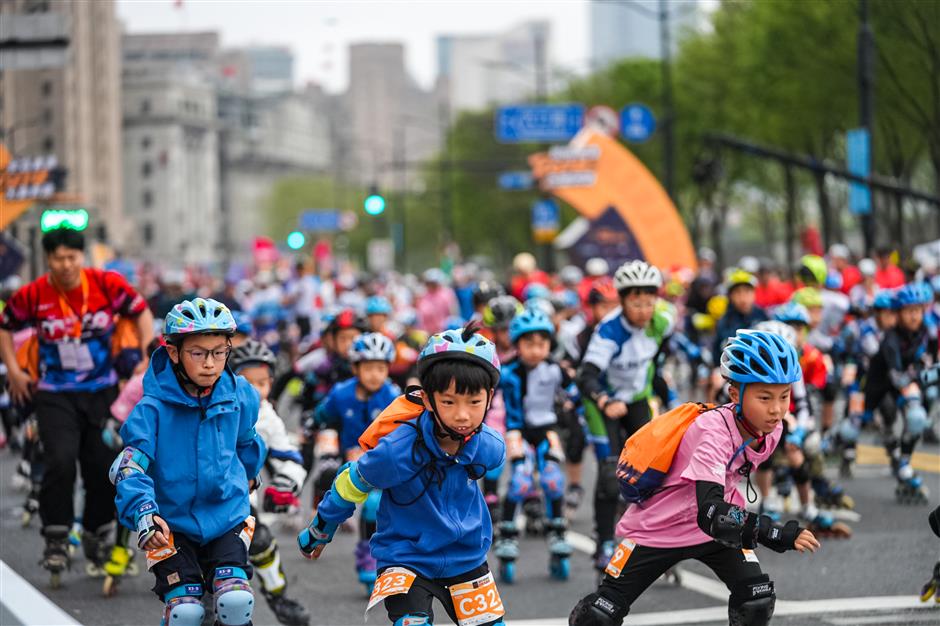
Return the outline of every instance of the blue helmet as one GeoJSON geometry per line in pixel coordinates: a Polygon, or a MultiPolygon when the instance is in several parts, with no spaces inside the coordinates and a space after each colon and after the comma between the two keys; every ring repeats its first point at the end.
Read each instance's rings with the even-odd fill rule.
{"type": "Polygon", "coordinates": [[[418,356],[417,365],[417,372],[420,379],[430,366],[439,361],[451,359],[464,360],[483,366],[490,376],[492,387],[496,387],[499,381],[500,373],[500,363],[496,350],[495,344],[478,333],[471,327],[438,333],[431,336],[418,356]]]}
{"type": "Polygon", "coordinates": [[[522,299],[526,302],[532,299],[539,298],[549,299],[551,295],[551,292],[548,287],[540,283],[531,283],[525,287],[522,292],[522,299]]]}
{"type": "Polygon", "coordinates": [[[931,291],[924,283],[912,282],[905,285],[897,290],[897,296],[898,306],[902,307],[922,305],[930,303],[933,299],[931,291]]]}
{"type": "Polygon", "coordinates": [[[876,310],[896,310],[898,307],[898,301],[895,292],[892,290],[880,290],[875,295],[873,301],[873,308],[876,310]]]}
{"type": "Polygon", "coordinates": [[[553,337],[555,329],[551,319],[541,310],[534,308],[528,308],[522,313],[514,317],[510,323],[509,328],[509,332],[510,340],[514,343],[522,336],[530,333],[539,332],[544,332],[553,337]]]}
{"type": "Polygon", "coordinates": [[[767,332],[751,330],[739,330],[723,349],[720,360],[720,373],[725,379],[744,384],[754,383],[775,384],[792,384],[802,379],[802,371],[796,350],[781,336],[767,332]]]}
{"type": "Polygon", "coordinates": [[[382,314],[387,315],[391,314],[393,311],[391,304],[386,297],[377,295],[367,298],[365,305],[365,311],[366,315],[382,314]]]}
{"type": "Polygon", "coordinates": [[[243,311],[237,310],[232,310],[231,312],[236,324],[236,333],[252,336],[254,328],[251,315],[243,311]]]}
{"type": "Polygon", "coordinates": [[[231,312],[227,306],[213,299],[205,299],[197,297],[192,300],[185,300],[173,306],[165,318],[164,335],[168,341],[179,340],[185,335],[194,334],[220,334],[231,335],[236,332],[236,322],[231,312]]]}
{"type": "Polygon", "coordinates": [[[384,335],[380,333],[371,332],[360,335],[354,340],[350,348],[348,356],[350,363],[357,363],[365,361],[384,361],[390,363],[395,359],[395,349],[394,345],[390,339],[384,335]]]}
{"type": "Polygon", "coordinates": [[[787,323],[801,323],[807,326],[810,322],[809,313],[806,307],[793,301],[790,301],[781,305],[776,309],[774,317],[776,321],[787,323]]]}

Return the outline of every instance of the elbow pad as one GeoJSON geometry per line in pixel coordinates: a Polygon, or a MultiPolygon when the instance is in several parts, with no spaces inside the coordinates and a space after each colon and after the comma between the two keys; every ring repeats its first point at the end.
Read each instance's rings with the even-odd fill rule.
{"type": "Polygon", "coordinates": [[[150,461],[149,457],[141,451],[135,448],[128,446],[119,454],[112,464],[109,470],[109,478],[112,484],[116,485],[122,480],[129,477],[134,473],[138,473],[146,474],[150,461]]]}
{"type": "Polygon", "coordinates": [[[354,505],[360,504],[366,500],[369,494],[374,488],[362,478],[358,471],[358,462],[350,462],[341,467],[333,484],[332,494],[341,500],[338,504],[345,507],[350,505],[354,505]]]}
{"type": "Polygon", "coordinates": [[[699,527],[721,544],[737,549],[744,548],[751,549],[756,546],[758,517],[737,506],[723,502],[714,502],[699,510],[698,521],[699,527]]]}

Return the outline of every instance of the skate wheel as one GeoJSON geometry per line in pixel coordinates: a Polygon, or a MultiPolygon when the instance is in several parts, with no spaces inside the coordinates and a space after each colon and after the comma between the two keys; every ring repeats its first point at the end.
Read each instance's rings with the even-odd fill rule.
{"type": "Polygon", "coordinates": [[[61,584],[61,576],[59,572],[54,572],[50,574],[50,587],[53,589],[58,589],[61,584]]]}
{"type": "Polygon", "coordinates": [[[553,561],[550,568],[552,577],[561,581],[567,581],[570,575],[570,564],[568,558],[564,558],[553,561]]]}
{"type": "Polygon", "coordinates": [[[501,582],[508,584],[513,584],[515,577],[515,563],[511,561],[500,564],[500,576],[501,582]]]}

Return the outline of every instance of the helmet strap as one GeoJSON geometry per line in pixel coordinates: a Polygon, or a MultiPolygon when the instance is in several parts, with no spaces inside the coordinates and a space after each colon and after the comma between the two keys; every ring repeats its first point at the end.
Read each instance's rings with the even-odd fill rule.
{"type": "MultiPolygon", "coordinates": [[[[744,417],[742,408],[744,395],[746,386],[746,383],[739,383],[739,399],[735,406],[735,417],[745,431],[751,436],[752,440],[762,440],[765,436],[765,435],[753,427],[744,417]]],[[[743,445],[746,445],[751,442],[749,441],[743,445]]]]}
{"type": "MultiPolygon", "coordinates": [[[[466,443],[474,436],[482,430],[482,421],[479,426],[469,433],[464,435],[447,426],[439,417],[435,401],[432,393],[427,395],[435,425],[435,435],[439,437],[447,438],[460,443],[457,454],[461,451],[466,443]]],[[[493,397],[491,393],[487,390],[487,401],[485,413],[489,410],[493,397]]]]}

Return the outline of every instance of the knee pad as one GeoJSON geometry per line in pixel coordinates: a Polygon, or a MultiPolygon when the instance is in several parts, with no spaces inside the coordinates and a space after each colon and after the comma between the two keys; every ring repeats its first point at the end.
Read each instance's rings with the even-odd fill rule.
{"type": "Polygon", "coordinates": [[[524,463],[518,463],[513,468],[506,496],[509,501],[518,503],[522,501],[534,491],[534,483],[530,464],[524,463]]]}
{"type": "Polygon", "coordinates": [[[381,497],[381,490],[376,489],[371,491],[370,491],[363,505],[362,512],[362,519],[367,522],[375,522],[381,497]]]}
{"type": "Polygon", "coordinates": [[[613,458],[607,458],[600,462],[598,468],[596,491],[596,498],[603,500],[615,500],[620,496],[619,482],[616,475],[617,459],[613,458]]]}
{"type": "Polygon", "coordinates": [[[798,468],[792,468],[791,473],[794,482],[798,484],[804,484],[810,481],[810,469],[808,460],[803,462],[798,468]]]}
{"type": "Polygon", "coordinates": [[[838,430],[838,436],[840,441],[844,444],[853,444],[857,442],[859,437],[860,431],[855,419],[850,417],[842,420],[839,425],[838,430]]]}
{"type": "Polygon", "coordinates": [[[167,626],[201,626],[205,611],[201,601],[203,590],[202,585],[196,584],[186,584],[173,589],[164,596],[165,608],[163,623],[167,626]]]}
{"type": "Polygon", "coordinates": [[[629,610],[621,606],[616,602],[597,593],[593,593],[581,599],[572,611],[569,617],[569,625],[574,626],[620,626],[629,610]]]}
{"type": "Polygon", "coordinates": [[[216,568],[214,580],[215,600],[215,610],[218,622],[224,626],[244,626],[251,622],[254,604],[254,597],[245,571],[239,567],[226,566],[216,568]]]}
{"type": "Polygon", "coordinates": [[[909,402],[905,407],[905,434],[915,438],[920,437],[927,428],[929,423],[928,415],[922,403],[918,402],[909,402]]]}
{"type": "Polygon", "coordinates": [[[765,626],[769,623],[774,611],[776,597],[773,583],[767,574],[745,580],[733,586],[729,600],[729,626],[765,626]]]}
{"type": "Polygon", "coordinates": [[[257,524],[249,548],[249,555],[253,563],[256,557],[269,553],[272,546],[276,546],[276,541],[272,533],[266,524],[257,524]]]}
{"type": "Polygon", "coordinates": [[[394,622],[393,626],[413,626],[432,625],[431,617],[425,613],[413,613],[405,615],[394,622]]]}
{"type": "Polygon", "coordinates": [[[279,592],[286,588],[287,582],[283,572],[277,543],[270,530],[266,525],[259,525],[256,529],[249,550],[249,559],[261,581],[264,590],[268,592],[279,592]]]}
{"type": "Polygon", "coordinates": [[[547,460],[540,473],[540,484],[546,499],[551,501],[560,499],[564,497],[565,487],[565,477],[561,467],[557,461],[547,460]]]}

